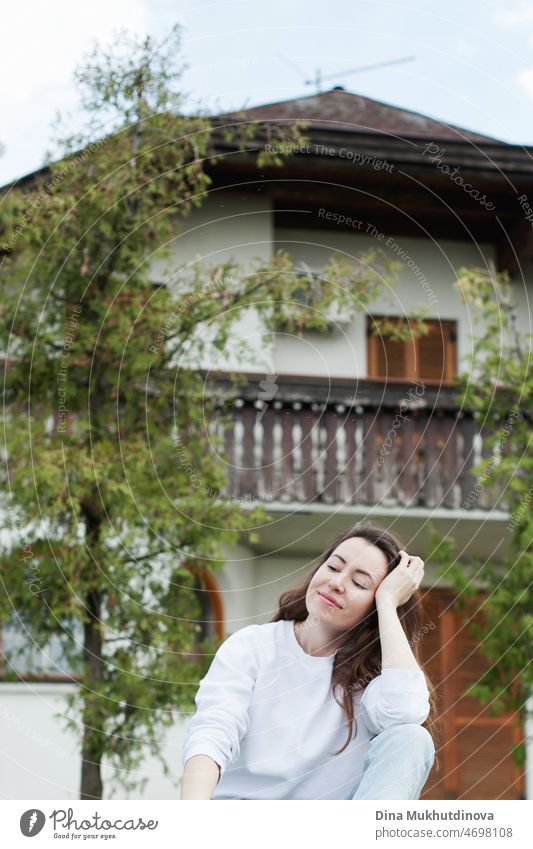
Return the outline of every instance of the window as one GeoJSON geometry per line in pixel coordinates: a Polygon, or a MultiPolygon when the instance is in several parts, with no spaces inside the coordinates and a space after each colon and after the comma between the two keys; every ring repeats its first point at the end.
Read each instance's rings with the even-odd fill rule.
{"type": "Polygon", "coordinates": [[[375,329],[373,319],[377,321],[384,320],[408,331],[410,326],[408,319],[378,315],[368,318],[367,325],[368,378],[394,380],[414,380],[439,383],[454,382],[456,375],[456,322],[451,320],[425,319],[425,323],[428,327],[428,333],[415,338],[412,333],[407,341],[398,341],[385,336],[375,329]]]}
{"type": "MultiPolygon", "coordinates": [[[[53,634],[45,646],[39,647],[33,640],[29,629],[13,618],[0,629],[0,680],[11,680],[15,681],[26,680],[56,682],[75,681],[81,677],[81,661],[76,665],[66,655],[63,642],[58,634],[53,634]]],[[[83,630],[81,624],[76,623],[73,634],[66,632],[69,639],[75,641],[76,646],[81,646],[83,641],[83,630]]]]}

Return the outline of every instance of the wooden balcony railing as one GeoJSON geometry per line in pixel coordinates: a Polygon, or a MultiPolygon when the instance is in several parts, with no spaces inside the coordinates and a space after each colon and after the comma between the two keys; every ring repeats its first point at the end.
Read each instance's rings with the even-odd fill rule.
{"type": "MultiPolygon", "coordinates": [[[[402,508],[415,506],[428,508],[506,510],[506,502],[487,485],[478,485],[471,469],[479,460],[490,456],[486,438],[490,428],[482,427],[471,413],[458,409],[452,388],[426,387],[416,389],[408,384],[385,385],[377,381],[337,381],[324,385],[309,378],[278,377],[266,384],[259,377],[248,375],[249,382],[236,394],[222,377],[217,383],[222,408],[217,428],[223,433],[229,483],[224,495],[234,498],[293,502],[337,504],[368,504],[402,508]]],[[[500,423],[490,422],[491,427],[497,429],[500,423]]]]}

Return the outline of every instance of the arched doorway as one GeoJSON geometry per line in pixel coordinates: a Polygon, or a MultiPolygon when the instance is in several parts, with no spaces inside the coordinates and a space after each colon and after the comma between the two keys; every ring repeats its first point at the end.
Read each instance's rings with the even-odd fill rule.
{"type": "Polygon", "coordinates": [[[218,581],[210,570],[206,568],[197,573],[197,579],[194,589],[195,595],[199,603],[201,612],[196,621],[200,628],[197,639],[198,643],[206,639],[215,638],[217,642],[222,642],[225,637],[225,620],[223,598],[218,581]]]}

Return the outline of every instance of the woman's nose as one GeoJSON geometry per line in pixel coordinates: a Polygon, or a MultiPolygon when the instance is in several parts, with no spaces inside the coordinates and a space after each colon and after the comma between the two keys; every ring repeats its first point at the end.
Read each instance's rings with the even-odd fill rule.
{"type": "Polygon", "coordinates": [[[330,578],[330,587],[334,588],[338,591],[343,591],[343,587],[341,578],[337,575],[335,575],[330,578]]]}

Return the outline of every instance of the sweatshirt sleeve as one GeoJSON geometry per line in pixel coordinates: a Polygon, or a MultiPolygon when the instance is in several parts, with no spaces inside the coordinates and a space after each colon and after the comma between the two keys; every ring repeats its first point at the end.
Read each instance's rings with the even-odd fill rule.
{"type": "Polygon", "coordinates": [[[422,724],[427,718],[430,710],[429,693],[424,673],[420,670],[416,671],[393,668],[386,668],[368,684],[363,693],[360,704],[361,717],[371,734],[377,734],[391,726],[406,723],[422,724]]]}
{"type": "Polygon", "coordinates": [[[183,767],[191,757],[202,754],[211,757],[221,767],[221,777],[229,763],[237,757],[240,749],[240,741],[246,732],[249,724],[249,708],[259,666],[259,660],[256,639],[257,624],[243,628],[229,636],[218,649],[207,673],[200,683],[195,699],[197,710],[187,728],[182,754],[183,767]]]}

